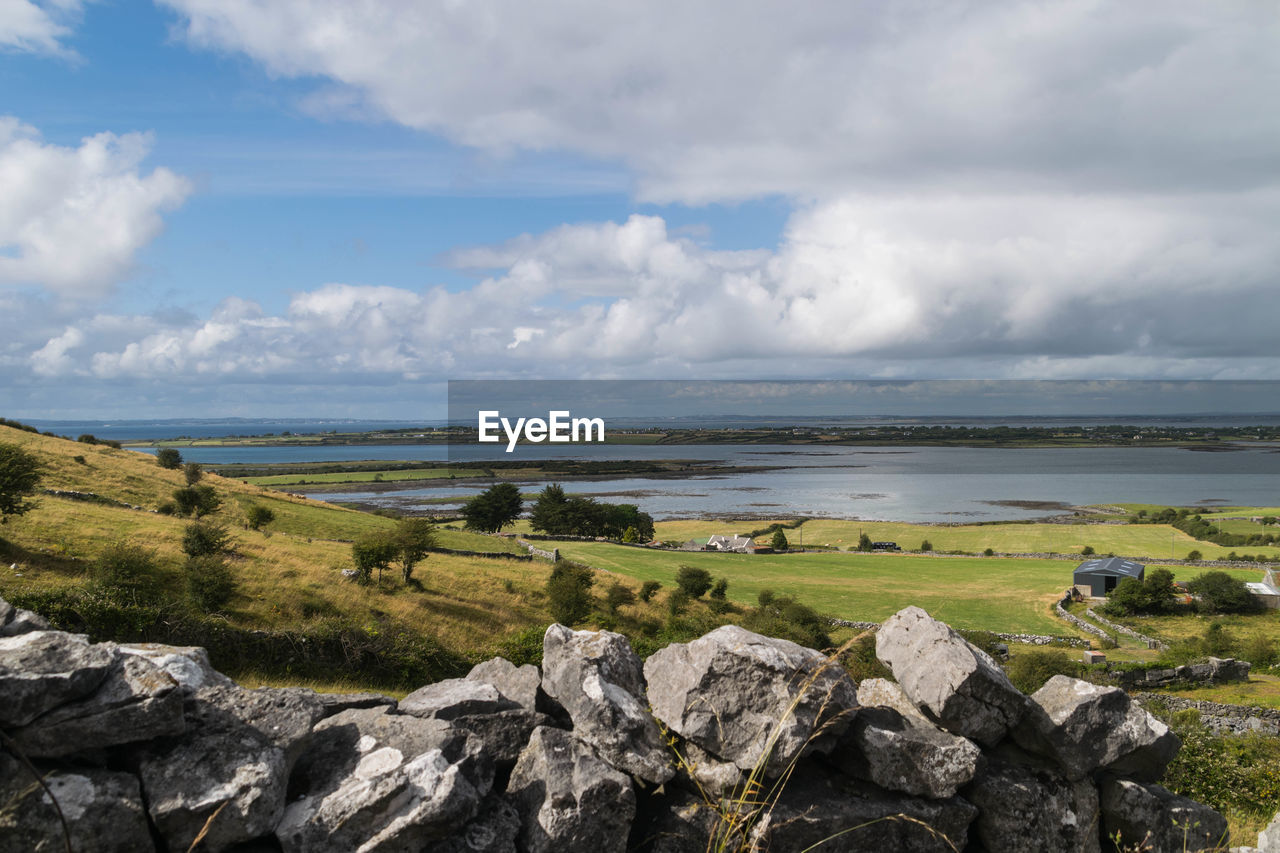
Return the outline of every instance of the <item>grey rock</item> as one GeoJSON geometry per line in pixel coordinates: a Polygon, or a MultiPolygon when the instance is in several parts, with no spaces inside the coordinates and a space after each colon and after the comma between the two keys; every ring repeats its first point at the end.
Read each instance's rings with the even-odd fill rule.
{"type": "Polygon", "coordinates": [[[886,621],[876,634],[876,656],[890,668],[907,697],[928,716],[948,730],[990,746],[1000,741],[1025,713],[1028,699],[1014,687],[998,664],[948,626],[932,618],[921,608],[908,606],[886,621]]]}
{"type": "Polygon", "coordinates": [[[740,833],[734,834],[720,846],[712,841],[722,824],[716,811],[706,800],[685,792],[672,791],[658,801],[648,814],[638,820],[632,835],[632,847],[652,853],[704,853],[716,849],[737,850],[745,848],[745,840],[740,833]]]}
{"type": "Polygon", "coordinates": [[[743,789],[747,776],[735,763],[723,761],[689,741],[683,741],[679,748],[682,759],[679,763],[679,772],[678,776],[687,787],[711,798],[718,798],[743,789]]]}
{"type": "Polygon", "coordinates": [[[242,728],[248,728],[284,753],[287,771],[307,747],[313,728],[324,716],[324,707],[315,693],[284,688],[262,688],[247,690],[234,684],[203,689],[187,699],[185,707],[188,726],[208,733],[216,731],[234,733],[242,728]]]}
{"type": "Polygon", "coordinates": [[[485,801],[476,817],[451,837],[429,848],[430,853],[516,853],[516,842],[521,826],[519,812],[503,797],[491,796],[485,801]]]}
{"type": "Polygon", "coordinates": [[[1280,812],[1278,812],[1268,826],[1259,833],[1257,846],[1259,853],[1280,853],[1280,812]]]}
{"type": "Polygon", "coordinates": [[[948,799],[972,780],[981,760],[981,752],[975,744],[967,739],[939,729],[919,715],[907,716],[892,708],[863,708],[853,720],[849,729],[829,755],[832,763],[850,775],[873,782],[885,789],[935,799],[948,799]]]}
{"type": "Polygon", "coordinates": [[[5,700],[0,706],[0,728],[23,726],[56,707],[88,696],[98,687],[115,665],[119,653],[109,644],[90,644],[85,636],[54,631],[34,631],[0,639],[0,694],[5,700]]]}
{"type": "Polygon", "coordinates": [[[857,687],[857,693],[859,704],[864,707],[874,707],[889,708],[897,711],[904,716],[927,722],[928,718],[913,704],[899,685],[886,679],[864,679],[857,687]]]}
{"type": "Polygon", "coordinates": [[[541,676],[537,667],[529,663],[519,667],[501,657],[496,657],[472,667],[466,678],[492,684],[507,698],[530,710],[538,710],[537,702],[541,681],[541,676]]]}
{"type": "Polygon", "coordinates": [[[610,632],[575,631],[554,623],[545,633],[542,689],[568,711],[576,735],[593,746],[604,760],[644,781],[663,784],[674,775],[674,759],[646,703],[643,665],[624,636],[610,632]]]}
{"type": "Polygon", "coordinates": [[[398,703],[398,710],[402,713],[424,718],[452,719],[464,715],[493,713],[518,708],[518,704],[505,697],[494,685],[485,682],[460,678],[454,678],[427,685],[411,693],[398,703]]]}
{"type": "Polygon", "coordinates": [[[280,691],[299,694],[305,697],[311,697],[319,705],[323,719],[347,710],[371,708],[384,706],[393,711],[397,708],[397,700],[391,697],[371,692],[347,693],[319,693],[309,688],[298,688],[275,688],[280,691]]]}
{"type": "Polygon", "coordinates": [[[182,688],[184,693],[189,695],[203,688],[220,686],[229,687],[235,685],[232,680],[214,669],[209,660],[207,651],[203,648],[190,646],[177,646],[153,643],[136,643],[117,646],[120,652],[145,658],[170,675],[182,688]]]}
{"type": "Polygon", "coordinates": [[[1109,838],[1118,832],[1126,844],[1141,843],[1144,851],[1155,853],[1182,853],[1186,851],[1217,850],[1229,844],[1226,819],[1210,807],[1177,795],[1158,785],[1147,785],[1132,780],[1107,777],[1100,784],[1100,799],[1104,831],[1109,838]]]}
{"type": "Polygon", "coordinates": [[[856,687],[842,668],[817,652],[785,640],[765,637],[728,624],[688,644],[674,644],[653,654],[644,665],[654,715],[671,730],[718,757],[749,771],[759,763],[768,775],[777,775],[802,752],[827,750],[846,725],[857,705],[856,687]]]}
{"type": "Polygon", "coordinates": [[[50,626],[47,620],[31,611],[16,607],[0,597],[0,637],[8,637],[39,630],[49,630],[50,626]]]}
{"type": "Polygon", "coordinates": [[[751,831],[752,850],[767,850],[771,853],[799,853],[816,846],[825,853],[863,853],[877,850],[898,853],[952,853],[966,848],[970,825],[978,810],[960,797],[939,801],[892,794],[867,783],[842,783],[815,772],[795,773],[775,806],[764,814],[751,831]]]}
{"type": "Polygon", "coordinates": [[[636,798],[631,779],[598,758],[588,745],[568,732],[550,727],[535,730],[513,771],[506,793],[521,816],[522,828],[518,846],[529,853],[559,853],[563,851],[591,851],[595,853],[624,853],[636,809],[636,798]]]}
{"type": "Polygon", "coordinates": [[[528,743],[533,731],[540,726],[552,726],[552,720],[546,715],[521,707],[489,714],[468,715],[456,718],[452,722],[455,727],[466,731],[476,738],[497,767],[511,769],[528,743]]]}
{"type": "Polygon", "coordinates": [[[964,796],[979,808],[980,814],[973,826],[974,834],[986,849],[1003,853],[1095,853],[1100,850],[1098,793],[1091,780],[1072,781],[1047,764],[1023,763],[988,756],[974,781],[964,792],[964,796]]]}
{"type": "Polygon", "coordinates": [[[28,757],[61,757],[85,751],[180,734],[184,730],[183,699],[177,684],[167,673],[140,657],[122,654],[95,692],[86,698],[62,705],[44,714],[29,724],[11,732],[14,741],[28,757]]]}
{"type": "Polygon", "coordinates": [[[24,853],[65,850],[67,842],[76,853],[140,853],[154,850],[137,779],[126,773],[97,769],[53,770],[44,776],[49,792],[35,784],[28,771],[5,753],[0,751],[0,842],[0,853],[24,853]],[[57,808],[66,822],[66,836],[57,808]]]}
{"type": "Polygon", "coordinates": [[[1146,781],[1157,781],[1180,748],[1180,740],[1167,726],[1130,699],[1123,689],[1096,685],[1058,674],[1033,695],[1030,710],[1014,732],[1014,738],[1023,749],[1053,758],[1071,779],[1081,779],[1099,769],[1108,769],[1119,775],[1146,781]]]}
{"type": "Polygon", "coordinates": [[[415,850],[446,841],[475,816],[492,783],[492,766],[473,739],[447,721],[392,714],[384,706],[344,711],[317,724],[310,747],[296,767],[290,787],[290,802],[275,833],[286,851],[415,850]]]}

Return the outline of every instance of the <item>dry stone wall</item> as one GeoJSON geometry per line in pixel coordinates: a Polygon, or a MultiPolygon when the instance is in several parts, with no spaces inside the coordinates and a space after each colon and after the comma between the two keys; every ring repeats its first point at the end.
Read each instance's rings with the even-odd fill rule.
{"type": "Polygon", "coordinates": [[[213,669],[202,649],[101,643],[50,629],[38,616],[0,604],[0,852],[65,849],[80,851],[419,851],[513,853],[520,851],[704,853],[714,837],[732,849],[796,853],[821,842],[823,851],[1098,851],[1115,832],[1154,851],[1199,850],[1225,841],[1225,820],[1208,807],[1172,794],[1157,783],[1180,746],[1175,735],[1120,690],[1057,676],[1031,697],[1020,693],[991,658],[918,608],[905,608],[878,628],[875,649],[896,680],[853,681],[844,669],[817,651],[729,626],[658,651],[643,664],[621,635],[552,626],[546,631],[542,669],[489,660],[464,677],[426,685],[399,702],[375,694],[323,695],[297,688],[243,689],[213,669]],[[772,791],[761,808],[743,792],[772,791]]]}

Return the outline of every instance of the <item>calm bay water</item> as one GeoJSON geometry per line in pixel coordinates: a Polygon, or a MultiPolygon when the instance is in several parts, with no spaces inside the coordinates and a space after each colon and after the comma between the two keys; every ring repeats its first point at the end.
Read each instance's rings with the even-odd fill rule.
{"type": "MultiPolygon", "coordinates": [[[[678,479],[627,477],[566,483],[568,491],[598,495],[609,501],[635,503],[655,517],[801,515],[924,522],[1022,519],[1043,516],[1050,510],[1004,505],[1008,501],[1058,502],[1066,505],[1129,502],[1186,505],[1280,505],[1280,448],[1254,445],[1231,451],[1211,452],[1166,448],[1086,448],[1002,449],[939,447],[825,447],[748,445],[584,446],[539,446],[539,458],[716,460],[738,465],[777,466],[776,470],[678,479]]],[[[201,463],[384,460],[465,460],[490,455],[492,451],[436,445],[398,445],[394,446],[183,448],[183,458],[201,463]]],[[[462,501],[488,486],[487,482],[380,492],[345,492],[315,497],[423,507],[422,499],[452,497],[462,501]]],[[[544,481],[522,482],[525,491],[538,490],[544,481]]]]}

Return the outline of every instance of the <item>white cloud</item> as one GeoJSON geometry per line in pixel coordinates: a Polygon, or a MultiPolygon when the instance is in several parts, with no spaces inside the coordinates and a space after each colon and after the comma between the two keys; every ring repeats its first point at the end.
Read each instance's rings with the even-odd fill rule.
{"type": "Polygon", "coordinates": [[[131,268],[135,254],[162,230],[161,213],[179,206],[192,189],[187,180],[161,167],[144,176],[139,168],[151,145],[148,135],[103,133],[83,139],[77,149],[43,142],[36,131],[11,117],[0,116],[0,285],[39,285],[66,297],[92,297],[102,295],[131,268]]]}
{"type": "Polygon", "coordinates": [[[1269,3],[1168,0],[1098,3],[1058,0],[1030,3],[952,2],[743,4],[731,1],[630,3],[516,2],[353,3],[333,0],[162,0],[179,14],[183,33],[195,45],[245,53],[279,76],[326,78],[310,107],[334,104],[338,115],[378,115],[488,151],[565,150],[623,162],[635,171],[642,198],[699,202],[769,195],[822,196],[886,186],[1040,187],[1167,189],[1272,181],[1280,163],[1280,112],[1267,108],[1280,86],[1280,20],[1269,3]]]}
{"type": "Polygon", "coordinates": [[[60,42],[71,33],[68,23],[77,19],[84,4],[79,0],[50,0],[46,2],[33,2],[29,0],[0,0],[0,48],[25,52],[50,54],[66,57],[75,55],[60,42]]]}

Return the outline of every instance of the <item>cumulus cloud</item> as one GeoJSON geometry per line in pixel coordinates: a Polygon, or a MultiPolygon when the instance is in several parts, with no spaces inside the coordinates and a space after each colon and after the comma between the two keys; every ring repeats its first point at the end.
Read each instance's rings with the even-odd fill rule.
{"type": "Polygon", "coordinates": [[[309,102],[318,110],[330,103],[344,115],[378,115],[485,150],[566,150],[623,162],[636,172],[643,198],[699,202],[769,195],[819,196],[878,187],[1023,185],[1026,180],[1072,188],[1190,188],[1271,181],[1280,165],[1280,112],[1267,108],[1280,85],[1280,20],[1269,3],[1150,0],[1088,4],[1071,0],[1028,3],[951,2],[743,4],[731,1],[630,3],[516,2],[351,3],[334,0],[161,0],[179,14],[180,29],[192,44],[247,54],[278,75],[328,80],[309,102]]]}
{"type": "Polygon", "coordinates": [[[857,374],[890,377],[1087,377],[1280,378],[1280,358],[1268,355],[1280,315],[1269,270],[1280,268],[1280,250],[1262,225],[1280,216],[1280,194],[1261,193],[1243,210],[1235,197],[1179,205],[1140,205],[1128,199],[1029,197],[886,199],[876,196],[815,205],[796,216],[777,252],[717,252],[670,233],[658,217],[633,216],[625,222],[579,225],[455,253],[458,265],[498,269],[468,291],[411,290],[335,283],[295,295],[285,312],[272,317],[251,301],[229,299],[205,320],[103,317],[58,330],[30,348],[29,366],[39,373],[105,380],[203,377],[219,381],[384,383],[470,376],[812,376],[857,374]]]}
{"type": "Polygon", "coordinates": [[[162,167],[144,175],[139,168],[151,145],[147,134],[99,134],[83,139],[76,149],[43,142],[36,130],[11,117],[0,116],[0,285],[38,285],[67,297],[100,297],[129,270],[136,252],[152,240],[162,229],[161,213],[179,206],[192,189],[187,180],[162,167]]]}
{"type": "Polygon", "coordinates": [[[29,0],[0,0],[0,49],[68,57],[75,55],[60,42],[71,33],[68,23],[77,18],[83,5],[82,0],[49,0],[45,2],[33,2],[29,0]]]}

